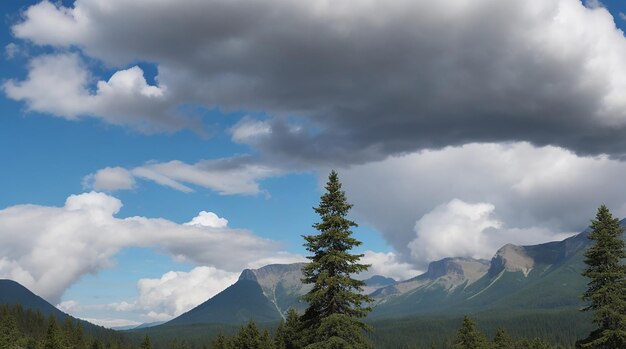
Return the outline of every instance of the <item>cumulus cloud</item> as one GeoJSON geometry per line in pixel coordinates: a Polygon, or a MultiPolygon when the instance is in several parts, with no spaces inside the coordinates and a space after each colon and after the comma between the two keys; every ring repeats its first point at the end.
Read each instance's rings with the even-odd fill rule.
{"type": "Polygon", "coordinates": [[[202,211],[189,222],[188,222],[183,225],[202,226],[217,228],[225,228],[228,224],[228,220],[220,217],[212,212],[202,211]]]}
{"type": "Polygon", "coordinates": [[[599,205],[605,202],[618,217],[626,217],[626,189],[620,184],[626,175],[626,163],[605,156],[582,157],[559,147],[536,147],[526,143],[506,144],[474,144],[408,154],[340,170],[341,178],[358,220],[365,222],[380,231],[399,253],[401,260],[417,262],[423,268],[428,251],[412,254],[409,244],[416,239],[416,221],[419,234],[429,230],[426,226],[434,227],[458,220],[456,226],[467,225],[462,231],[468,231],[468,241],[464,240],[470,247],[465,251],[441,248],[430,259],[457,254],[487,256],[500,246],[479,247],[484,230],[505,231],[506,240],[498,238],[498,233],[488,237],[496,244],[508,242],[530,244],[560,238],[562,233],[579,232],[586,228],[599,205]],[[482,213],[476,220],[471,220],[472,214],[482,213]],[[463,207],[470,212],[463,213],[463,207]]]}
{"type": "Polygon", "coordinates": [[[412,260],[421,265],[447,257],[469,257],[479,259],[490,259],[495,251],[507,243],[522,245],[551,241],[561,240],[572,235],[567,233],[556,233],[544,228],[516,228],[510,229],[495,217],[495,206],[488,203],[469,203],[456,199],[449,202],[438,206],[420,218],[416,223],[414,229],[416,236],[408,245],[411,254],[412,260]]]}
{"type": "Polygon", "coordinates": [[[266,164],[261,161],[250,156],[238,156],[236,157],[207,160],[202,160],[194,164],[190,164],[175,160],[161,163],[151,162],[129,170],[117,167],[98,170],[95,174],[89,174],[84,178],[83,183],[96,190],[102,189],[107,190],[132,189],[136,178],[153,181],[164,186],[187,193],[195,190],[188,185],[199,186],[216,192],[222,195],[255,195],[261,192],[259,182],[265,178],[280,175],[282,171],[271,165],[266,164]]]}
{"type": "Polygon", "coordinates": [[[215,270],[236,273],[262,259],[272,257],[280,251],[280,246],[274,241],[258,237],[246,230],[230,229],[224,225],[220,227],[203,225],[183,225],[160,218],[130,217],[121,219],[114,216],[122,206],[121,200],[103,193],[92,192],[68,197],[63,207],[53,207],[33,205],[17,205],[0,210],[0,278],[9,278],[19,282],[56,305],[64,291],[82,276],[115,265],[114,257],[122,248],[135,246],[156,248],[179,261],[189,262],[217,269],[200,269],[189,276],[208,275],[210,270],[218,279],[227,277],[215,270]]]}
{"type": "Polygon", "coordinates": [[[370,250],[366,250],[361,260],[362,263],[371,265],[367,271],[358,275],[359,279],[366,279],[375,275],[380,275],[393,278],[398,281],[401,280],[405,280],[416,276],[420,274],[421,270],[416,269],[413,264],[401,261],[395,252],[375,252],[370,250]]]}
{"type": "Polygon", "coordinates": [[[130,118],[130,123],[150,123],[173,130],[184,125],[156,112],[164,106],[157,101],[167,98],[169,107],[191,103],[227,111],[258,111],[270,116],[265,122],[248,120],[234,129],[233,137],[236,142],[252,143],[269,154],[310,162],[358,163],[413,151],[477,142],[527,141],[537,145],[557,145],[584,154],[608,153],[622,158],[626,146],[626,40],[609,12],[596,1],[562,0],[532,1],[508,0],[446,1],[315,1],[262,0],[253,4],[218,0],[184,2],[170,1],[76,0],[70,8],[44,1],[26,8],[22,19],[11,28],[16,38],[62,50],[72,47],[89,57],[123,69],[137,61],[155,62],[159,67],[158,86],[148,86],[137,70],[126,71],[123,79],[135,81],[129,91],[107,83],[124,98],[110,98],[104,84],[93,98],[104,101],[96,107],[85,106],[84,71],[70,54],[39,58],[32,61],[29,76],[24,82],[9,81],[4,88],[9,97],[26,101],[28,108],[73,118],[88,112],[114,123],[125,123],[122,114],[143,116],[130,118]],[[151,114],[142,110],[156,106],[151,114]]]}
{"type": "Polygon", "coordinates": [[[135,180],[130,171],[120,167],[107,167],[97,171],[96,173],[86,176],[83,180],[83,188],[91,188],[98,191],[112,191],[133,189],[135,186],[135,180]]]}
{"type": "Polygon", "coordinates": [[[87,67],[81,60],[78,54],[68,53],[61,53],[38,56],[30,61],[28,75],[24,81],[10,79],[1,86],[8,97],[15,100],[24,101],[29,111],[48,113],[70,120],[77,120],[86,116],[99,118],[105,122],[117,125],[126,125],[147,133],[162,131],[173,131],[186,127],[198,126],[192,119],[174,111],[168,100],[166,87],[162,85],[149,85],[146,80],[140,67],[136,66],[115,72],[107,81],[98,81],[94,92],[90,92],[89,83],[92,77],[87,67]]]}
{"type": "Polygon", "coordinates": [[[140,279],[137,284],[139,293],[137,301],[132,303],[124,302],[112,305],[117,311],[139,311],[152,321],[166,321],[191,309],[212,297],[237,281],[239,273],[220,270],[213,267],[202,266],[194,268],[188,272],[170,271],[155,279],[140,279]]]}

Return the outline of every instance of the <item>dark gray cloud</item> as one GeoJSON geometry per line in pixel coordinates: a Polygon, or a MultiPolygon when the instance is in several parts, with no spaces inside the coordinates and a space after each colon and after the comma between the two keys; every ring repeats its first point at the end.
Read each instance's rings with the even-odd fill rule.
{"type": "Polygon", "coordinates": [[[389,155],[474,142],[528,141],[538,145],[555,144],[583,154],[607,153],[620,158],[626,154],[626,41],[610,14],[603,8],[586,8],[577,0],[551,0],[535,2],[513,0],[445,1],[305,1],[267,0],[252,2],[215,0],[205,1],[167,1],[77,0],[72,8],[58,8],[45,1],[26,10],[23,21],[13,26],[14,36],[42,45],[79,47],[85,55],[122,68],[139,59],[159,64],[158,81],[172,107],[190,102],[230,110],[264,111],[271,117],[269,131],[250,142],[270,155],[309,162],[330,163],[362,163],[389,155]]]}

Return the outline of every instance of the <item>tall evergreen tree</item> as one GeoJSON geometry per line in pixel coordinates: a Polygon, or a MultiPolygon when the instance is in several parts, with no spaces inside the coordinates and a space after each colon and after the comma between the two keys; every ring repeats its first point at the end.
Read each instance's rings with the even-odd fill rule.
{"type": "Polygon", "coordinates": [[[497,330],[493,340],[493,349],[509,349],[513,347],[514,342],[504,328],[501,327],[497,329],[497,330]]]}
{"type": "Polygon", "coordinates": [[[618,219],[614,218],[606,206],[602,205],[598,210],[596,216],[591,225],[591,232],[587,237],[594,242],[585,253],[587,268],[582,274],[590,279],[588,287],[582,298],[590,304],[582,310],[593,312],[593,321],[597,328],[585,339],[577,343],[577,347],[582,348],[605,349],[626,348],[626,267],[623,263],[623,259],[626,258],[626,248],[622,236],[624,230],[620,225],[618,219]]]}
{"type": "Polygon", "coordinates": [[[465,316],[462,323],[461,328],[458,330],[453,346],[454,349],[488,349],[488,345],[487,341],[485,337],[477,328],[475,323],[471,320],[469,316],[465,316]]]}
{"type": "Polygon", "coordinates": [[[276,331],[275,338],[275,345],[277,349],[299,349],[299,339],[300,319],[295,309],[291,308],[288,311],[287,316],[285,321],[281,321],[276,331]]]}
{"type": "Polygon", "coordinates": [[[213,349],[231,349],[232,347],[228,338],[221,333],[217,334],[219,335],[212,341],[211,347],[213,349]]]}
{"type": "Polygon", "coordinates": [[[56,319],[53,315],[50,315],[48,322],[48,328],[45,339],[44,348],[47,349],[62,349],[62,342],[60,337],[59,330],[56,319]]]}
{"type": "Polygon", "coordinates": [[[369,305],[371,298],[361,293],[364,282],[354,279],[352,275],[368,270],[369,265],[359,264],[362,254],[350,254],[352,248],[362,243],[353,237],[351,228],[358,225],[346,217],[352,205],[348,203],[337,174],[333,169],[325,187],[326,191],[321,197],[319,207],[313,208],[322,220],[312,226],[320,233],[304,236],[306,249],[314,255],[307,257],[310,261],[303,269],[304,277],[302,281],[307,284],[313,284],[312,289],[303,298],[309,305],[302,318],[306,344],[313,348],[364,348],[369,346],[363,332],[367,327],[360,319],[366,316],[371,309],[369,305]]]}
{"type": "Polygon", "coordinates": [[[140,348],[143,349],[153,349],[153,347],[150,340],[149,336],[146,334],[140,348]]]}
{"type": "Polygon", "coordinates": [[[233,347],[237,349],[262,349],[262,339],[261,333],[258,328],[255,322],[251,320],[246,326],[242,326],[238,332],[233,339],[233,347]]]}

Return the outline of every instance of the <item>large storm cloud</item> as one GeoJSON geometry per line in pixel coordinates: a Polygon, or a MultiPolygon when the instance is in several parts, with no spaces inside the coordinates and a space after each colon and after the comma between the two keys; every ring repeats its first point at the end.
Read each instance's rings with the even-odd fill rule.
{"type": "MultiPolygon", "coordinates": [[[[78,0],[68,9],[44,1],[27,9],[12,29],[15,37],[36,45],[76,50],[85,56],[123,70],[140,60],[158,65],[158,96],[147,98],[145,94],[128,105],[128,115],[139,120],[127,123],[141,130],[173,130],[194,125],[172,111],[171,120],[148,105],[158,103],[158,110],[176,110],[180,105],[195,104],[209,108],[263,112],[268,118],[249,122],[263,122],[264,132],[251,139],[237,138],[277,157],[321,163],[360,163],[410,151],[476,142],[528,141],[536,145],[557,145],[585,155],[605,153],[622,158],[626,153],[626,40],[607,10],[598,6],[586,7],[578,0],[526,1],[522,0],[362,1],[308,1],[264,0],[252,2],[215,0],[203,1],[164,1],[78,0]]],[[[31,93],[12,93],[11,87],[26,85],[32,76],[23,81],[11,80],[4,88],[12,99],[24,100],[31,109],[76,118],[49,98],[45,88],[31,93]]],[[[102,105],[108,100],[99,95],[97,107],[70,111],[120,125],[125,105],[102,105]]],[[[81,80],[66,97],[84,96],[92,89],[81,80]]],[[[35,58],[38,77],[45,77],[45,60],[35,58]]],[[[119,89],[116,93],[137,93],[135,89],[119,89]]],[[[149,88],[140,77],[135,77],[145,89],[149,88]]],[[[54,79],[41,80],[54,85],[54,79]]]]}

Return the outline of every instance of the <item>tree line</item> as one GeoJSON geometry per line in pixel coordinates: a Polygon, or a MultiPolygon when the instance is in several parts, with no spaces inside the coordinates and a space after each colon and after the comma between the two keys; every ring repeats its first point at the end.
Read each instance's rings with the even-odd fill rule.
{"type": "Polygon", "coordinates": [[[46,317],[39,311],[24,308],[20,305],[0,305],[0,348],[5,349],[134,349],[137,347],[129,343],[118,332],[90,325],[92,328],[85,329],[83,322],[67,316],[64,320],[60,321],[53,315],[46,317]]]}

